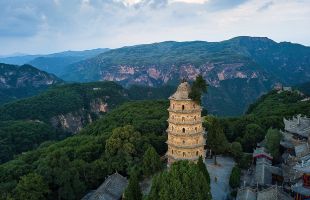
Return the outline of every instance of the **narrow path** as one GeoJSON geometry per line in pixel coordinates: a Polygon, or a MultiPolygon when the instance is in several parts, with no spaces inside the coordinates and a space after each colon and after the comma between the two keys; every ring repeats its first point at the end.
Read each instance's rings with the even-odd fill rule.
{"type": "Polygon", "coordinates": [[[234,167],[235,163],[233,159],[229,157],[217,157],[217,161],[218,165],[214,165],[214,160],[212,159],[206,159],[206,164],[208,171],[210,175],[211,183],[211,191],[213,199],[214,200],[225,200],[229,198],[230,191],[229,180],[232,168],[234,167]],[[217,180],[216,182],[215,180],[215,176],[217,180]]]}

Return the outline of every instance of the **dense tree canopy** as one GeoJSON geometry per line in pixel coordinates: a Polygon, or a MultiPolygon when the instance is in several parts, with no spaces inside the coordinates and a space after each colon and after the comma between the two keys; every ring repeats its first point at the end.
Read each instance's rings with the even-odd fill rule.
{"type": "Polygon", "coordinates": [[[16,187],[14,197],[18,200],[26,200],[24,199],[31,200],[39,200],[44,199],[49,191],[47,183],[44,181],[43,177],[35,173],[29,173],[21,178],[16,187]]]}
{"type": "Polygon", "coordinates": [[[188,200],[202,200],[211,199],[210,188],[209,190],[209,185],[205,177],[196,164],[185,161],[179,161],[172,164],[171,168],[167,171],[165,171],[157,175],[153,178],[152,187],[149,195],[147,199],[152,200],[165,200],[169,199],[188,200]]]}
{"type": "Polygon", "coordinates": [[[90,125],[81,133],[58,142],[47,142],[41,145],[36,150],[27,152],[6,163],[0,165],[0,199],[5,199],[13,195],[19,181],[21,177],[31,173],[35,173],[43,177],[47,184],[50,192],[46,195],[46,199],[80,199],[88,190],[97,188],[103,181],[106,176],[117,171],[127,176],[133,168],[143,169],[143,156],[145,152],[150,145],[154,146],[157,152],[166,152],[166,146],[164,142],[166,139],[165,131],[167,122],[167,114],[166,110],[169,104],[165,101],[141,101],[126,103],[108,113],[102,118],[90,125]],[[118,145],[119,149],[114,149],[114,144],[118,145]],[[152,123],[146,123],[149,119],[152,123]],[[153,124],[159,124],[157,127],[153,124]]]}
{"type": "Polygon", "coordinates": [[[65,134],[59,133],[49,125],[43,122],[29,121],[6,121],[4,122],[0,122],[0,163],[5,162],[13,158],[14,155],[36,148],[43,142],[49,140],[57,140],[65,137],[65,134]]]}

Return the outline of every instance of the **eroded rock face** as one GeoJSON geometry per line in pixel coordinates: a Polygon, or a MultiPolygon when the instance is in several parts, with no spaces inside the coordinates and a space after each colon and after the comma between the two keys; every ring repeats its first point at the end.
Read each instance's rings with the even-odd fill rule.
{"type": "Polygon", "coordinates": [[[82,114],[84,113],[81,111],[79,112],[69,113],[56,116],[51,119],[51,123],[53,127],[59,128],[67,132],[74,133],[76,133],[81,130],[84,124],[87,123],[84,121],[88,119],[83,119],[82,114]]]}
{"type": "Polygon", "coordinates": [[[97,114],[102,113],[108,112],[108,104],[102,100],[100,99],[97,99],[93,100],[90,104],[90,111],[97,114]]]}
{"type": "Polygon", "coordinates": [[[53,75],[39,70],[29,65],[17,66],[14,65],[0,64],[0,89],[20,88],[29,87],[34,87],[34,88],[56,84],[62,82],[60,79],[53,75]]]}
{"type": "Polygon", "coordinates": [[[224,63],[207,63],[199,67],[190,64],[178,66],[170,65],[172,66],[124,66],[122,65],[107,69],[101,70],[101,80],[117,81],[121,83],[126,86],[134,84],[152,86],[160,86],[174,81],[178,82],[180,79],[185,78],[188,80],[193,80],[200,74],[202,74],[207,83],[212,86],[218,87],[220,82],[225,80],[238,78],[243,79],[258,79],[256,78],[264,79],[267,75],[262,71],[260,71],[246,67],[243,63],[232,63],[228,64],[224,63]]]}
{"type": "Polygon", "coordinates": [[[99,99],[94,99],[90,104],[88,110],[83,108],[77,111],[59,115],[51,118],[50,121],[53,127],[62,129],[63,130],[67,132],[75,134],[76,133],[80,131],[85,125],[93,122],[96,118],[100,117],[100,113],[103,113],[108,112],[108,105],[104,100],[97,98],[99,99]]]}

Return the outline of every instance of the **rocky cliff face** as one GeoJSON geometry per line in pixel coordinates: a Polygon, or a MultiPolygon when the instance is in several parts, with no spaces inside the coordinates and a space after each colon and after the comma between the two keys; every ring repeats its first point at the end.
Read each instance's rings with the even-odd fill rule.
{"type": "Polygon", "coordinates": [[[51,74],[41,71],[29,65],[20,66],[4,64],[0,63],[0,105],[7,102],[22,98],[29,97],[35,95],[44,90],[48,88],[49,86],[59,84],[64,82],[55,76],[51,74]]]}
{"type": "Polygon", "coordinates": [[[103,99],[97,98],[93,100],[92,100],[89,106],[90,109],[87,109],[83,108],[76,111],[58,115],[51,118],[50,122],[53,127],[62,129],[64,131],[71,133],[76,133],[80,131],[84,126],[91,123],[96,119],[100,117],[100,114],[108,112],[108,103],[106,103],[103,99]]]}
{"type": "Polygon", "coordinates": [[[48,86],[62,82],[60,79],[53,75],[39,70],[29,65],[17,66],[14,65],[0,64],[0,89],[20,88],[27,87],[32,87],[36,88],[44,86],[48,86]]]}
{"type": "Polygon", "coordinates": [[[178,66],[173,65],[168,67],[158,66],[127,66],[121,65],[108,69],[106,69],[100,72],[101,76],[101,80],[106,80],[120,82],[126,86],[137,84],[142,85],[153,86],[159,86],[167,84],[175,83],[179,82],[183,77],[189,80],[193,80],[200,74],[204,77],[208,84],[215,87],[219,87],[221,81],[232,79],[265,79],[269,78],[267,73],[261,70],[253,69],[247,69],[244,63],[206,63],[198,68],[191,64],[178,66]]]}
{"type": "MultiPolygon", "coordinates": [[[[279,43],[273,41],[267,38],[251,37],[237,37],[226,41],[218,42],[206,42],[202,41],[184,42],[166,42],[143,45],[139,45],[111,50],[95,57],[69,66],[66,74],[62,76],[65,80],[84,81],[110,80],[119,82],[125,86],[136,84],[149,86],[176,85],[184,78],[192,81],[198,74],[202,74],[210,87],[218,88],[218,90],[210,90],[212,96],[217,95],[217,101],[230,102],[229,108],[237,108],[237,112],[230,110],[229,115],[242,114],[246,107],[262,94],[271,89],[275,83],[281,83],[285,85],[296,85],[310,80],[310,48],[305,46],[285,42],[279,43]],[[225,89],[229,88],[238,92],[237,99],[242,99],[243,104],[239,105],[239,101],[235,102],[235,95],[225,89]],[[248,83],[252,84],[250,89],[248,83]],[[227,82],[232,85],[227,86],[227,82]]],[[[211,98],[209,102],[204,102],[208,107],[216,104],[215,98],[211,98]]],[[[221,107],[215,107],[210,109],[220,111],[221,107]]],[[[216,114],[226,115],[225,111],[216,114]]]]}

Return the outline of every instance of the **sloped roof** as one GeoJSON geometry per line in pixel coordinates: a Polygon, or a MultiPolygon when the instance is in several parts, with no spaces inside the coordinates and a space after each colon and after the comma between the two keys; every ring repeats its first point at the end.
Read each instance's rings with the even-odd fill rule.
{"type": "Polygon", "coordinates": [[[264,190],[258,192],[257,196],[257,200],[292,200],[294,199],[277,186],[272,186],[264,190]]]}
{"type": "Polygon", "coordinates": [[[190,84],[187,82],[183,82],[178,86],[177,91],[168,99],[183,100],[188,100],[189,98],[189,94],[191,90],[190,84]]]}
{"type": "Polygon", "coordinates": [[[109,176],[97,189],[97,190],[91,192],[82,198],[82,200],[119,200],[121,197],[124,191],[127,186],[128,182],[126,178],[117,173],[113,173],[115,174],[109,176]]]}
{"type": "Polygon", "coordinates": [[[310,118],[304,117],[300,115],[296,115],[298,116],[292,118],[291,120],[286,120],[288,119],[283,118],[283,121],[285,125],[285,129],[286,131],[300,135],[300,136],[308,138],[310,133],[310,118]]]}
{"type": "Polygon", "coordinates": [[[246,187],[238,190],[236,200],[256,200],[256,191],[253,189],[249,187],[246,187]]]}

